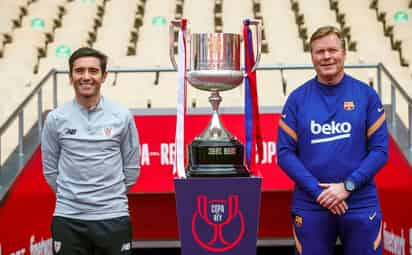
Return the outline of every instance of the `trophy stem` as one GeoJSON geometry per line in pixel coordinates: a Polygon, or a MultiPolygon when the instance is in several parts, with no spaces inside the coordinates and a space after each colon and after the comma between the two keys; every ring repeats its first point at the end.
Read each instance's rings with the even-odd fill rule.
{"type": "Polygon", "coordinates": [[[210,120],[207,128],[200,134],[198,138],[199,140],[212,141],[229,141],[234,138],[233,137],[223,126],[220,119],[218,112],[219,112],[219,106],[222,100],[222,98],[219,93],[218,91],[212,91],[210,96],[209,97],[209,102],[211,103],[212,109],[212,116],[210,120]]]}
{"type": "Polygon", "coordinates": [[[209,101],[212,107],[212,109],[214,112],[218,112],[219,107],[222,100],[222,98],[219,93],[218,91],[212,91],[210,96],[209,97],[209,101]]]}
{"type": "Polygon", "coordinates": [[[244,148],[242,144],[223,127],[218,113],[220,103],[222,99],[218,91],[213,90],[208,98],[212,106],[212,115],[207,128],[188,146],[188,153],[189,161],[187,169],[187,173],[189,177],[214,177],[218,176],[222,177],[249,176],[249,173],[247,169],[244,165],[244,148]]]}

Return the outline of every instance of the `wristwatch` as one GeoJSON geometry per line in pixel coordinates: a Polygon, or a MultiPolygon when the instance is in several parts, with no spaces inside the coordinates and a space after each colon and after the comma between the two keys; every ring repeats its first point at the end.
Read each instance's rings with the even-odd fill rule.
{"type": "Polygon", "coordinates": [[[355,183],[352,180],[348,179],[349,180],[345,180],[344,183],[344,187],[346,191],[351,192],[351,193],[355,191],[356,187],[355,183]]]}

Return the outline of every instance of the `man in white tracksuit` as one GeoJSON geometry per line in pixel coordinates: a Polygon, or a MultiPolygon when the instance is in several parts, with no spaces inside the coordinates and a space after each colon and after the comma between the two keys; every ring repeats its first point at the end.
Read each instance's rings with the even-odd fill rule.
{"type": "Polygon", "coordinates": [[[47,182],[56,194],[56,205],[52,222],[53,253],[61,255],[72,254],[131,254],[131,244],[132,234],[128,208],[127,191],[135,183],[139,173],[139,142],[134,120],[128,110],[102,97],[100,93],[100,88],[106,77],[107,56],[91,48],[80,48],[72,54],[69,60],[70,72],[70,80],[75,92],[75,98],[49,113],[46,120],[42,136],[42,144],[43,172],[47,182]]]}

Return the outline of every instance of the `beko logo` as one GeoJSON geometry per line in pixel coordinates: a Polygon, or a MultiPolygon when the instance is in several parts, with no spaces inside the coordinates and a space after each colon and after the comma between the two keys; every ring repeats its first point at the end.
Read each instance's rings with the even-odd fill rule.
{"type": "Polygon", "coordinates": [[[311,144],[321,143],[326,142],[347,138],[348,138],[352,135],[350,133],[352,128],[351,124],[348,122],[337,122],[333,121],[330,123],[326,123],[322,125],[318,123],[317,123],[313,120],[311,120],[310,126],[311,132],[312,134],[317,135],[323,134],[324,135],[328,135],[328,137],[316,139],[311,139],[311,144]]]}

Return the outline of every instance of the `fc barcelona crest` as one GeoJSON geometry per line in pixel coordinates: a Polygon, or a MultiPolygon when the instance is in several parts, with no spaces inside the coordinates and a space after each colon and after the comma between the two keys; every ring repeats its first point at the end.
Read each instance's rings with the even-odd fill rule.
{"type": "Polygon", "coordinates": [[[343,106],[344,110],[349,111],[353,111],[355,109],[355,105],[353,101],[344,101],[343,106]]]}
{"type": "Polygon", "coordinates": [[[297,215],[295,217],[294,223],[295,222],[296,227],[301,227],[303,223],[303,218],[301,216],[297,215]]]}

